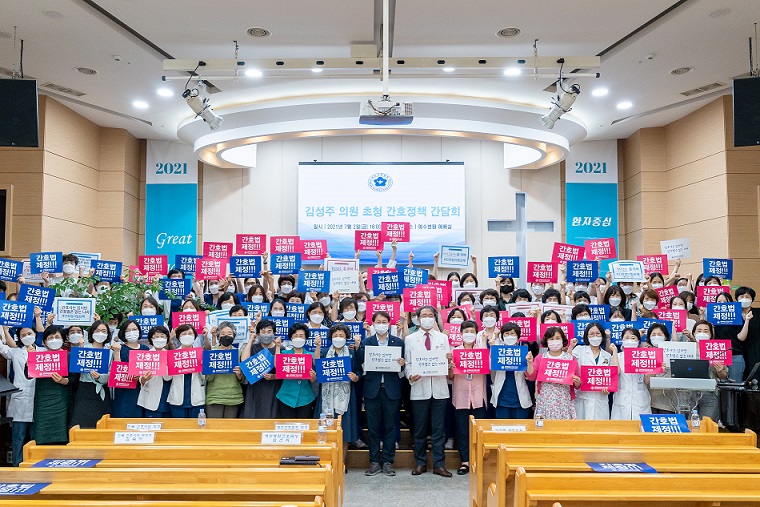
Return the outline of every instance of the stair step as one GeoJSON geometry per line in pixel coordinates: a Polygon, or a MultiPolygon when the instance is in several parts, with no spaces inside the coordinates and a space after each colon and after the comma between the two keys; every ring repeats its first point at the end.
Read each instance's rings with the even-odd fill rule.
{"type": "MultiPolygon", "coordinates": [[[[351,469],[365,469],[369,467],[369,452],[365,449],[359,449],[355,450],[349,450],[347,455],[346,462],[347,467],[351,469]]],[[[412,470],[416,465],[413,451],[409,449],[398,449],[395,454],[394,468],[403,470],[405,469],[412,470]]],[[[459,452],[455,450],[445,450],[446,468],[453,472],[460,466],[459,452]]],[[[432,453],[428,452],[428,469],[432,472],[432,453]]]]}

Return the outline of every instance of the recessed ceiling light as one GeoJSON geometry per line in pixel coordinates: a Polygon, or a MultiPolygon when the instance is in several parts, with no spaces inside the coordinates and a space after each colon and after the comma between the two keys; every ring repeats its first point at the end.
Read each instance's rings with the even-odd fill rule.
{"type": "Polygon", "coordinates": [[[442,70],[445,72],[449,72],[447,73],[454,72],[456,69],[453,67],[445,67],[442,70]]]}
{"type": "Polygon", "coordinates": [[[262,77],[263,73],[260,70],[256,69],[247,69],[245,72],[245,76],[250,77],[262,77]]]}
{"type": "Polygon", "coordinates": [[[75,70],[80,73],[87,75],[93,75],[97,74],[97,70],[85,67],[76,67],[75,70]]]}
{"type": "Polygon", "coordinates": [[[597,97],[602,97],[608,95],[609,91],[607,88],[595,88],[592,92],[592,96],[597,97]]]}
{"type": "Polygon", "coordinates": [[[64,16],[61,12],[53,10],[43,10],[42,13],[46,16],[53,19],[59,19],[64,17],[64,16]]]}
{"type": "Polygon", "coordinates": [[[158,95],[164,97],[171,97],[175,94],[174,93],[171,89],[165,88],[160,88],[156,91],[158,95]]]}
{"type": "Polygon", "coordinates": [[[321,68],[315,67],[317,68],[313,68],[310,70],[314,73],[319,73],[323,72],[323,69],[321,68]]]}
{"type": "Polygon", "coordinates": [[[731,9],[727,8],[723,8],[711,12],[709,13],[709,17],[714,18],[716,18],[725,16],[731,12],[731,9]]]}
{"type": "Polygon", "coordinates": [[[139,100],[134,100],[132,104],[134,108],[141,109],[146,109],[150,106],[146,102],[139,100]]]}
{"type": "Polygon", "coordinates": [[[521,69],[516,67],[511,67],[513,68],[508,68],[503,71],[503,75],[508,76],[517,76],[521,75],[522,71],[521,69]]]}
{"type": "Polygon", "coordinates": [[[693,69],[693,67],[680,67],[670,71],[671,76],[672,75],[682,75],[691,72],[693,69]]]}
{"type": "Polygon", "coordinates": [[[521,34],[521,29],[516,27],[508,27],[498,30],[496,33],[497,36],[503,38],[510,38],[515,37],[521,34]]]}
{"type": "Polygon", "coordinates": [[[622,110],[629,109],[633,106],[632,102],[628,101],[621,101],[623,102],[619,102],[616,107],[622,110]]]}
{"type": "Polygon", "coordinates": [[[247,29],[247,34],[252,37],[256,37],[260,38],[264,37],[268,37],[272,34],[270,31],[264,28],[260,27],[252,27],[247,29]]]}

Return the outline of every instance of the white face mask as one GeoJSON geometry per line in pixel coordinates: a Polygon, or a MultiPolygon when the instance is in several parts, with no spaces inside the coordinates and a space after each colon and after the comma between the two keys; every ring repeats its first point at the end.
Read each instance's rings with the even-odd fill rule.
{"type": "Polygon", "coordinates": [[[640,341],[636,340],[631,340],[625,339],[621,341],[624,348],[634,348],[638,347],[640,341]]]}
{"type": "Polygon", "coordinates": [[[234,303],[224,303],[221,305],[221,309],[229,311],[234,305],[235,307],[234,303]]]}
{"type": "Polygon", "coordinates": [[[644,301],[643,304],[644,308],[648,310],[651,310],[656,307],[657,302],[650,300],[646,300],[648,301],[644,301]]]}
{"type": "Polygon", "coordinates": [[[71,343],[77,343],[83,338],[83,334],[79,333],[70,333],[68,336],[68,341],[71,343]]]}
{"type": "Polygon", "coordinates": [[[309,318],[312,323],[317,324],[321,324],[324,320],[324,315],[320,313],[314,313],[309,315],[309,318]]]}
{"type": "Polygon", "coordinates": [[[331,302],[331,298],[329,297],[321,297],[319,301],[323,306],[327,307],[329,306],[331,302]]]}
{"type": "Polygon", "coordinates": [[[412,322],[414,326],[420,326],[420,324],[419,319],[415,316],[412,317],[412,322]]]}
{"type": "Polygon", "coordinates": [[[685,307],[680,305],[673,305],[672,308],[674,310],[685,310],[685,307]]]}
{"type": "Polygon", "coordinates": [[[464,342],[470,344],[471,344],[475,342],[477,337],[476,333],[463,333],[462,336],[464,342]]]}
{"type": "Polygon", "coordinates": [[[245,292],[247,293],[247,292],[254,286],[250,284],[246,284],[244,287],[245,292]]]}
{"type": "Polygon", "coordinates": [[[346,338],[340,337],[335,337],[332,339],[332,343],[335,349],[342,349],[343,347],[346,343],[346,338]]]}
{"type": "Polygon", "coordinates": [[[153,345],[155,349],[162,349],[166,346],[167,342],[167,339],[163,337],[159,338],[154,338],[153,341],[153,345]]]}
{"type": "Polygon", "coordinates": [[[577,316],[575,320],[582,321],[587,321],[591,320],[591,317],[587,315],[582,315],[584,316],[577,316]]]}
{"type": "Polygon", "coordinates": [[[487,328],[491,328],[495,326],[497,321],[498,320],[494,317],[485,317],[482,319],[483,325],[487,328]]]}
{"type": "Polygon", "coordinates": [[[117,327],[113,325],[108,325],[109,329],[110,330],[112,335],[116,333],[117,331],[117,327]]]}
{"type": "Polygon", "coordinates": [[[535,295],[539,295],[543,293],[544,292],[544,288],[542,286],[538,285],[533,285],[532,287],[532,291],[535,295]]]}
{"type": "Polygon", "coordinates": [[[219,290],[219,289],[218,285],[210,285],[209,288],[209,292],[212,294],[218,294],[219,290]]]}
{"type": "Polygon", "coordinates": [[[387,333],[389,328],[389,324],[387,323],[378,323],[373,325],[377,334],[379,334],[383,335],[387,333]]]}
{"type": "Polygon", "coordinates": [[[658,282],[655,282],[651,284],[651,285],[653,289],[658,289],[663,287],[663,284],[658,282]]]}
{"type": "Polygon", "coordinates": [[[620,317],[615,317],[608,319],[612,322],[620,322],[625,321],[625,319],[620,317]]]}
{"type": "Polygon", "coordinates": [[[555,320],[551,319],[547,319],[542,322],[545,324],[555,324],[558,322],[555,320]]]}
{"type": "Polygon", "coordinates": [[[429,317],[419,318],[420,322],[420,325],[423,329],[428,330],[433,328],[435,322],[435,318],[429,317]]]}
{"type": "Polygon", "coordinates": [[[251,297],[251,301],[255,303],[262,303],[264,299],[263,295],[257,294],[252,296],[251,297]]]}
{"type": "Polygon", "coordinates": [[[690,311],[693,309],[693,304],[692,302],[688,302],[686,303],[687,307],[687,310],[690,311]]]}
{"type": "Polygon", "coordinates": [[[62,346],[64,341],[60,338],[49,338],[47,341],[47,348],[50,350],[59,350],[62,346]]]}
{"type": "Polygon", "coordinates": [[[652,344],[656,346],[661,343],[665,342],[665,336],[661,335],[651,335],[650,338],[652,344]]]}
{"type": "Polygon", "coordinates": [[[576,285],[575,287],[575,291],[578,292],[583,292],[587,291],[588,287],[589,286],[583,285],[576,285]]]}
{"type": "Polygon", "coordinates": [[[677,289],[679,294],[683,292],[689,291],[687,286],[678,286],[677,289]]]}
{"type": "Polygon", "coordinates": [[[23,345],[28,346],[29,346],[35,343],[36,339],[36,335],[34,334],[29,334],[21,337],[21,341],[23,345]]]}
{"type": "Polygon", "coordinates": [[[233,284],[229,284],[226,289],[225,291],[228,293],[233,293],[234,291],[234,286],[233,284]]]}
{"type": "Polygon", "coordinates": [[[366,310],[366,302],[364,301],[358,301],[357,304],[357,308],[358,312],[365,312],[366,310]]]}
{"type": "Polygon", "coordinates": [[[740,302],[742,307],[742,308],[746,308],[750,307],[752,303],[752,299],[748,298],[742,298],[737,301],[740,302]]]}
{"type": "Polygon", "coordinates": [[[457,318],[451,318],[450,321],[451,324],[462,324],[464,320],[464,319],[456,317],[457,318]]]}
{"type": "Polygon", "coordinates": [[[468,289],[473,288],[477,287],[476,286],[475,282],[474,282],[469,281],[464,283],[463,288],[468,289]]]}
{"type": "Polygon", "coordinates": [[[457,280],[451,280],[452,286],[452,288],[459,288],[460,286],[460,282],[457,280]]]}
{"type": "Polygon", "coordinates": [[[73,264],[65,263],[67,264],[63,264],[63,268],[62,269],[64,274],[72,275],[75,271],[75,267],[73,264]]]}
{"type": "Polygon", "coordinates": [[[181,311],[186,312],[193,312],[197,310],[194,307],[190,306],[188,307],[186,307],[181,311]]]}
{"type": "Polygon", "coordinates": [[[474,303],[470,300],[463,300],[460,306],[472,306],[473,304],[474,303]]]}
{"type": "Polygon", "coordinates": [[[276,309],[278,310],[273,310],[271,311],[271,315],[277,317],[282,317],[285,315],[285,311],[284,310],[276,309]]]}
{"type": "Polygon", "coordinates": [[[351,311],[347,311],[343,312],[343,316],[346,320],[350,320],[354,319],[356,315],[356,311],[350,310],[351,311]]]}
{"type": "Polygon", "coordinates": [[[127,342],[132,343],[136,342],[139,340],[140,334],[138,331],[126,331],[124,336],[127,341],[127,342]]]}
{"type": "Polygon", "coordinates": [[[593,346],[599,346],[602,342],[602,337],[600,336],[596,336],[594,337],[589,337],[588,339],[588,343],[593,346]]]}
{"type": "Polygon", "coordinates": [[[108,338],[108,334],[104,332],[95,332],[97,333],[93,333],[93,340],[99,343],[104,343],[107,339],[108,338]]]}
{"type": "Polygon", "coordinates": [[[195,336],[191,334],[184,334],[179,337],[180,343],[184,346],[188,346],[193,344],[195,340],[195,336]]]}
{"type": "Polygon", "coordinates": [[[497,304],[495,299],[484,299],[482,302],[484,307],[485,306],[494,306],[495,308],[496,304],[497,304]]]}
{"type": "Polygon", "coordinates": [[[151,307],[146,307],[142,309],[141,314],[144,316],[155,316],[157,312],[155,308],[151,307]]]}
{"type": "Polygon", "coordinates": [[[555,352],[561,350],[563,346],[563,341],[561,340],[549,340],[548,342],[547,340],[548,349],[555,352]]]}
{"type": "Polygon", "coordinates": [[[291,343],[294,348],[301,349],[305,344],[305,338],[295,337],[291,339],[291,343]]]}
{"type": "Polygon", "coordinates": [[[511,346],[516,345],[518,341],[518,337],[514,335],[503,335],[503,340],[505,344],[505,345],[509,345],[511,346]]]}
{"type": "Polygon", "coordinates": [[[621,287],[624,293],[624,294],[629,295],[633,292],[633,286],[629,285],[623,285],[621,287]]]}
{"type": "Polygon", "coordinates": [[[622,301],[622,298],[618,297],[610,297],[609,300],[609,304],[612,306],[619,306],[622,301]]]}
{"type": "Polygon", "coordinates": [[[281,287],[281,291],[283,294],[287,294],[291,292],[293,290],[293,286],[289,284],[283,284],[281,287]]]}
{"type": "Polygon", "coordinates": [[[698,341],[706,340],[710,339],[710,334],[706,333],[695,333],[694,336],[694,338],[698,341]]]}

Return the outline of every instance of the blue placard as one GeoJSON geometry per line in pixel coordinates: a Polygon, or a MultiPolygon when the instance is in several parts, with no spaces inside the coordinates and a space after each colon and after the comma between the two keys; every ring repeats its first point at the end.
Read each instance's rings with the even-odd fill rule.
{"type": "Polygon", "coordinates": [[[703,258],[703,275],[705,279],[712,275],[722,279],[731,280],[733,273],[733,260],[729,259],[707,258],[703,258]]]}
{"type": "Polygon", "coordinates": [[[345,382],[350,381],[348,373],[352,371],[351,358],[348,356],[339,356],[341,357],[323,358],[314,360],[317,380],[319,383],[338,382],[345,382]]]}
{"type": "Polygon", "coordinates": [[[594,472],[609,473],[657,473],[655,469],[647,464],[642,462],[640,463],[607,463],[587,462],[594,472]]]}
{"type": "Polygon", "coordinates": [[[267,315],[269,311],[270,307],[270,303],[266,303],[264,302],[260,303],[248,302],[243,302],[242,305],[246,307],[253,321],[255,319],[257,314],[260,313],[263,319],[268,319],[267,315]]]}
{"type": "Polygon", "coordinates": [[[286,303],[286,315],[294,320],[294,322],[306,322],[308,317],[306,315],[306,310],[310,305],[305,304],[291,303],[286,303]]]}
{"type": "Polygon", "coordinates": [[[301,270],[299,273],[297,290],[300,292],[328,292],[330,284],[330,271],[323,271],[301,270]]]}
{"type": "Polygon", "coordinates": [[[527,361],[526,357],[529,350],[527,346],[519,346],[495,345],[490,348],[490,369],[493,371],[525,371],[527,368],[527,361]]]}
{"type": "Polygon", "coordinates": [[[229,272],[234,276],[238,278],[256,278],[261,276],[262,266],[262,256],[232,256],[229,260],[229,272]]]}
{"type": "Polygon", "coordinates": [[[348,341],[355,340],[357,335],[361,337],[362,341],[366,336],[366,331],[364,327],[364,322],[360,321],[361,322],[340,322],[340,324],[346,325],[351,331],[352,335],[348,341]]]}
{"type": "Polygon", "coordinates": [[[690,429],[688,425],[684,414],[669,414],[665,415],[651,414],[640,414],[641,424],[643,432],[654,433],[689,433],[690,429]]]}
{"type": "Polygon", "coordinates": [[[566,282],[579,283],[577,282],[588,283],[592,282],[598,278],[598,262],[594,261],[566,261],[566,282]]]}
{"type": "Polygon", "coordinates": [[[102,460],[98,459],[43,459],[31,465],[31,468],[93,468],[102,460]]]}
{"type": "Polygon", "coordinates": [[[612,322],[608,321],[603,324],[606,330],[610,332],[610,341],[615,345],[619,347],[622,346],[622,336],[625,329],[629,328],[636,327],[635,322],[629,321],[620,321],[612,322]]]}
{"type": "Polygon", "coordinates": [[[93,277],[98,277],[100,281],[113,282],[120,282],[122,273],[122,263],[120,262],[103,260],[91,260],[90,265],[91,269],[94,269],[93,277]]]}
{"type": "Polygon", "coordinates": [[[17,282],[18,278],[23,275],[23,262],[2,258],[4,259],[0,259],[0,280],[6,281],[17,282]]]}
{"type": "Polygon", "coordinates": [[[215,374],[229,374],[233,373],[234,368],[238,366],[238,350],[233,348],[228,350],[203,350],[203,368],[202,372],[204,375],[215,374]]]}
{"type": "Polygon", "coordinates": [[[329,330],[325,328],[325,329],[316,328],[309,330],[309,337],[306,341],[304,346],[304,350],[308,352],[314,352],[316,345],[316,339],[319,338],[321,339],[321,349],[325,350],[331,346],[331,342],[328,338],[328,334],[329,330]]]}
{"type": "Polygon", "coordinates": [[[276,325],[275,331],[275,335],[283,339],[287,339],[288,335],[289,328],[294,324],[294,320],[289,317],[281,317],[269,316],[265,319],[272,321],[276,325]]]}
{"type": "Polygon", "coordinates": [[[240,367],[243,374],[251,385],[262,379],[263,375],[271,371],[274,367],[274,356],[266,349],[264,349],[240,363],[240,367]]]}
{"type": "Polygon", "coordinates": [[[672,341],[673,337],[673,323],[672,321],[653,319],[638,319],[635,323],[635,327],[640,330],[643,339],[649,328],[652,324],[656,323],[665,325],[669,333],[672,341]]]}
{"type": "Polygon", "coordinates": [[[743,325],[743,320],[741,303],[737,302],[730,302],[728,303],[709,303],[706,305],[707,309],[707,321],[716,326],[721,325],[743,325]]]}
{"type": "Polygon", "coordinates": [[[607,321],[609,317],[610,311],[610,305],[588,305],[592,321],[603,322],[607,321]]]}
{"type": "Polygon", "coordinates": [[[194,255],[176,254],[175,257],[175,261],[174,268],[179,269],[186,273],[194,274],[196,271],[196,260],[203,257],[200,255],[194,255]]]}
{"type": "Polygon", "coordinates": [[[401,281],[401,274],[397,272],[391,273],[372,273],[372,286],[373,294],[377,295],[382,294],[387,295],[400,295],[403,293],[401,281]]]}
{"type": "Polygon", "coordinates": [[[32,327],[34,319],[34,306],[26,302],[18,301],[0,300],[0,325],[11,327],[32,327]]]}
{"type": "Polygon", "coordinates": [[[163,315],[146,316],[138,315],[129,316],[129,320],[137,322],[140,327],[141,331],[141,339],[147,339],[149,330],[153,327],[159,326],[163,326],[165,321],[163,315]]]}
{"type": "Polygon", "coordinates": [[[29,483],[7,482],[0,482],[0,496],[20,496],[36,494],[51,484],[50,482],[46,483],[29,483]]]}
{"type": "Polygon", "coordinates": [[[72,347],[69,354],[69,373],[89,373],[94,371],[100,374],[107,374],[110,366],[110,349],[102,349],[78,347],[72,347]]]}
{"type": "Polygon", "coordinates": [[[174,299],[184,299],[186,295],[192,292],[192,279],[190,278],[175,279],[163,278],[160,282],[161,288],[159,292],[159,299],[164,300],[169,300],[173,298],[169,294],[170,292],[174,299]]]}
{"type": "Polygon", "coordinates": [[[495,278],[499,276],[503,278],[519,278],[519,257],[515,256],[499,256],[497,257],[488,257],[488,269],[490,278],[495,278]]]}
{"type": "Polygon", "coordinates": [[[270,266],[273,274],[297,274],[301,267],[301,253],[282,253],[280,254],[270,254],[270,266]]]}
{"type": "MultiPolygon", "coordinates": [[[[428,270],[424,269],[414,268],[406,266],[401,269],[401,288],[413,288],[421,284],[428,284],[428,270]]],[[[375,286],[373,281],[373,292],[375,286]]]]}
{"type": "Polygon", "coordinates": [[[62,273],[62,252],[37,252],[30,254],[30,270],[31,274],[40,274],[44,272],[51,273],[62,273]]]}
{"type": "Polygon", "coordinates": [[[577,345],[586,345],[584,338],[584,334],[586,329],[594,320],[572,320],[571,322],[574,327],[574,337],[577,341],[577,345]]]}
{"type": "Polygon", "coordinates": [[[25,284],[20,287],[18,294],[18,300],[40,307],[40,309],[50,311],[53,309],[53,303],[56,293],[55,289],[38,286],[28,285],[25,284]]]}

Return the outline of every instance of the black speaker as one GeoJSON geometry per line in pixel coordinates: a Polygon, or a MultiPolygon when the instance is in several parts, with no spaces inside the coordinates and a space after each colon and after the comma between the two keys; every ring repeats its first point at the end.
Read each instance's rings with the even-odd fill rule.
{"type": "Polygon", "coordinates": [[[751,146],[756,146],[760,145],[760,77],[751,77],[749,78],[735,79],[733,82],[733,112],[734,134],[734,147],[751,146]]]}
{"type": "Polygon", "coordinates": [[[36,80],[18,79],[0,79],[0,146],[29,147],[39,147],[37,84],[36,80]]]}

